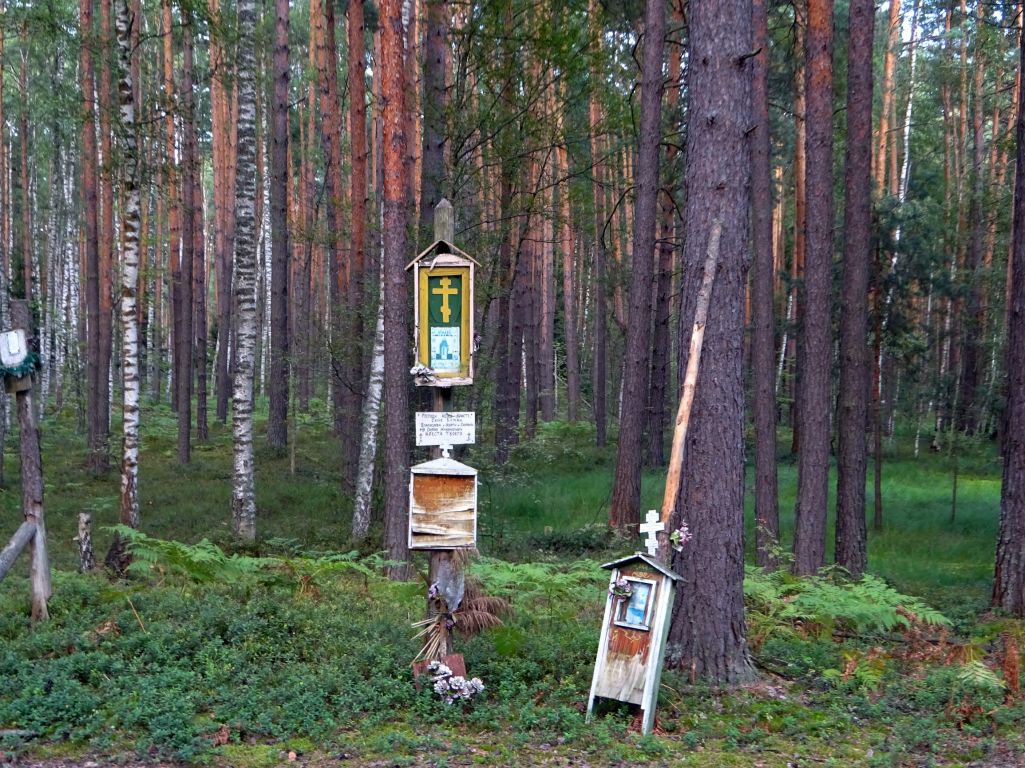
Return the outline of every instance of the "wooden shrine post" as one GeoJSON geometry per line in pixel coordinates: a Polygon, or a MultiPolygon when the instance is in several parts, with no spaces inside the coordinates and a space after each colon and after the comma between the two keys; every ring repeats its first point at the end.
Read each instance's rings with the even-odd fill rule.
{"type": "MultiPolygon", "coordinates": [[[[443,198],[435,208],[434,241],[408,265],[413,269],[415,305],[414,339],[415,365],[412,371],[416,385],[431,387],[431,413],[450,413],[452,405],[452,387],[473,384],[474,332],[474,269],[476,262],[453,244],[455,226],[453,206],[443,198]]],[[[418,443],[431,446],[431,461],[411,469],[410,548],[430,550],[429,583],[438,585],[437,595],[428,599],[428,617],[455,612],[463,595],[463,576],[455,548],[474,547],[476,540],[476,471],[449,458],[448,453],[453,444],[473,442],[472,433],[469,439],[418,443]]],[[[446,638],[441,654],[446,657],[452,653],[450,637],[446,638]]],[[[465,417],[472,418],[472,414],[452,414],[452,418],[465,417]]]]}
{"type": "MultiPolygon", "coordinates": [[[[23,522],[9,543],[0,553],[0,580],[8,572],[21,550],[28,546],[30,560],[31,614],[34,621],[49,619],[47,602],[52,593],[43,504],[42,466],[35,406],[32,390],[32,371],[21,376],[5,376],[7,391],[15,393],[20,432],[21,473],[23,522]]],[[[11,346],[25,344],[31,327],[31,317],[28,302],[24,300],[14,300],[10,303],[13,327],[24,332],[23,337],[15,331],[4,335],[11,346]]],[[[20,362],[29,361],[28,344],[21,351],[20,362]]]]}

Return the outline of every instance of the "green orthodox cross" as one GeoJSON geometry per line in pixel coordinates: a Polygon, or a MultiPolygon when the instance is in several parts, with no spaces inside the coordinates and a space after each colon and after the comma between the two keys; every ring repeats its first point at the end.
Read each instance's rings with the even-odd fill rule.
{"type": "Polygon", "coordinates": [[[441,296],[441,305],[440,310],[443,322],[448,324],[451,314],[451,309],[449,305],[449,297],[458,295],[459,291],[456,287],[451,287],[451,281],[449,277],[443,277],[440,281],[440,287],[434,289],[431,294],[441,296]]]}

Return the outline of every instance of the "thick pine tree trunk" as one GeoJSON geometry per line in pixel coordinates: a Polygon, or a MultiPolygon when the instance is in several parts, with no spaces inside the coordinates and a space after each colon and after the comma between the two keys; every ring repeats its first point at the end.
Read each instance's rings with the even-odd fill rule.
{"type": "Polygon", "coordinates": [[[647,0],[645,8],[641,97],[641,117],[634,230],[634,245],[631,265],[630,302],[626,338],[623,400],[615,477],[610,505],[609,524],[621,530],[631,529],[639,523],[640,483],[643,432],[645,427],[649,369],[656,216],[659,185],[659,150],[661,135],[661,99],[663,87],[662,69],[665,29],[665,0],[647,0]]]}
{"type": "Polygon", "coordinates": [[[718,265],[705,332],[701,364],[691,416],[679,498],[669,529],[674,529],[686,518],[694,537],[673,559],[673,568],[684,576],[686,588],[678,589],[667,654],[670,663],[697,678],[716,684],[740,682],[754,675],[747,648],[743,601],[744,396],[743,387],[743,307],[746,278],[750,168],[747,133],[750,127],[750,26],[742,21],[753,18],[750,0],[712,0],[692,5],[689,20],[691,69],[688,75],[690,125],[686,150],[686,179],[688,188],[681,315],[693,319],[714,220],[722,222],[718,265]]]}
{"type": "Polygon", "coordinates": [[[867,566],[867,534],[865,514],[865,487],[867,468],[867,428],[869,383],[868,312],[869,273],[872,256],[871,220],[872,85],[872,59],[874,16],[874,0],[856,0],[850,4],[850,32],[848,60],[847,139],[845,194],[844,255],[840,340],[840,389],[837,419],[838,463],[835,561],[857,578],[867,566]]]}
{"type": "Polygon", "coordinates": [[[755,462],[755,534],[758,565],[773,569],[777,564],[774,552],[779,542],[778,486],[776,464],[776,411],[774,349],[775,328],[773,286],[774,269],[772,225],[771,163],[768,92],[768,37],[766,0],[752,0],[754,50],[759,51],[752,61],[752,104],[754,129],[751,135],[751,168],[753,276],[750,285],[754,332],[752,351],[754,444],[755,462]]]}
{"type": "Polygon", "coordinates": [[[399,0],[384,0],[380,5],[382,62],[383,160],[383,226],[384,380],[385,434],[384,458],[385,540],[389,558],[403,564],[389,569],[389,576],[404,579],[409,569],[405,564],[408,557],[407,540],[409,442],[408,434],[409,400],[409,354],[408,279],[405,268],[407,254],[408,168],[406,162],[407,138],[405,130],[403,69],[407,50],[402,5],[399,0]]]}
{"type": "Polygon", "coordinates": [[[798,353],[797,425],[800,435],[797,502],[795,511],[794,572],[801,575],[814,573],[825,564],[826,509],[828,496],[830,435],[830,403],[833,203],[832,142],[832,50],[833,0],[809,0],[806,63],[807,236],[798,353]]]}
{"type": "Polygon", "coordinates": [[[232,506],[234,535],[245,541],[254,541],[256,536],[256,515],[253,446],[253,382],[256,339],[256,230],[255,205],[256,183],[256,144],[255,41],[256,13],[255,0],[238,0],[237,5],[239,35],[237,87],[238,94],[236,232],[234,268],[236,338],[236,351],[233,402],[233,432],[234,460],[232,506]]]}
{"type": "Polygon", "coordinates": [[[289,62],[289,13],[288,0],[275,0],[276,13],[273,73],[272,137],[270,196],[271,238],[270,374],[269,379],[269,407],[267,433],[268,446],[282,451],[288,443],[287,427],[289,392],[289,274],[290,270],[287,207],[289,176],[287,162],[288,152],[289,62]]]}
{"type": "MultiPolygon", "coordinates": [[[[999,524],[992,603],[1019,617],[1025,617],[1025,88],[1019,80],[1016,138],[1017,153],[1013,221],[1013,250],[1009,296],[1006,368],[1008,372],[1005,440],[1003,448],[1004,463],[999,524]]],[[[1025,36],[1020,41],[1020,67],[1025,71],[1025,36]]]]}

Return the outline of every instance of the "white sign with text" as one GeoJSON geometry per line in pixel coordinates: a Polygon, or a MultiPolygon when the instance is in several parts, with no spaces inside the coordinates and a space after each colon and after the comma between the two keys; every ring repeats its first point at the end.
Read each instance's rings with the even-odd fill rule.
{"type": "Polygon", "coordinates": [[[471,444],[475,443],[475,412],[416,412],[416,446],[435,446],[471,444]]]}

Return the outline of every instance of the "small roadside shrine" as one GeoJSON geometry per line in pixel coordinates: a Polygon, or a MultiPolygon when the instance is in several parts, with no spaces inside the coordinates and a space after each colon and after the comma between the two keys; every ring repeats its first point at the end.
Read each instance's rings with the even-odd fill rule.
{"type": "Polygon", "coordinates": [[[435,209],[435,241],[406,266],[412,271],[414,298],[413,376],[415,385],[432,388],[432,410],[416,413],[416,446],[431,448],[431,459],[410,468],[408,549],[430,551],[427,618],[415,623],[424,644],[414,663],[414,674],[422,673],[433,662],[444,662],[444,668],[462,680],[464,668],[462,657],[452,652],[451,633],[464,593],[464,576],[456,551],[476,548],[477,522],[477,470],[450,457],[454,446],[475,443],[475,413],[451,411],[453,387],[473,384],[476,343],[474,327],[474,282],[476,262],[454,245],[454,214],[451,204],[443,199],[435,209]]]}
{"type": "Polygon", "coordinates": [[[612,571],[587,710],[588,718],[592,713],[597,696],[639,705],[643,713],[642,732],[647,735],[652,731],[671,611],[676,584],[680,577],[650,555],[640,552],[601,566],[612,571]]]}

